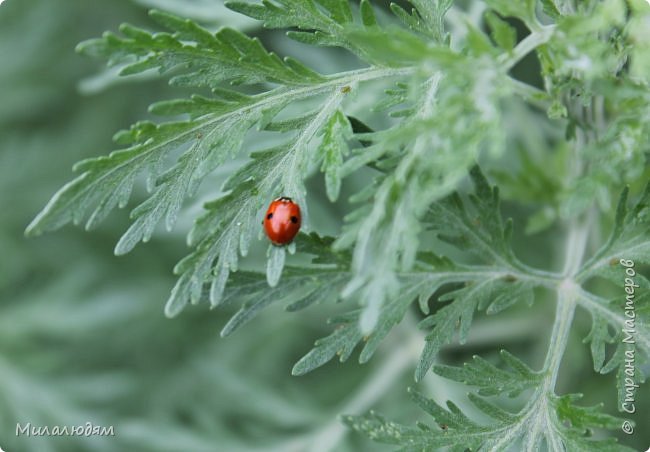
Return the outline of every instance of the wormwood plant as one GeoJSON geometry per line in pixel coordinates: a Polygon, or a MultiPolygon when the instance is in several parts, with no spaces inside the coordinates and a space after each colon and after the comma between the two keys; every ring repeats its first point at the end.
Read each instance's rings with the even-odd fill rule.
{"type": "Polygon", "coordinates": [[[579,394],[556,394],[556,384],[577,307],[591,314],[591,329],[586,336],[596,373],[616,372],[620,410],[644,378],[641,367],[650,354],[648,280],[635,271],[650,263],[650,191],[641,188],[646,177],[650,126],[649,53],[647,45],[650,9],[643,1],[489,0],[462,8],[447,0],[411,0],[411,5],[392,3],[389,11],[366,0],[351,4],[346,0],[267,0],[227,3],[228,8],[262,21],[266,28],[288,29],[289,38],[313,47],[337,47],[355,55],[361,68],[332,74],[319,73],[292,57],[279,58],[258,40],[226,26],[213,33],[192,22],[155,9],[149,15],[168,31],[152,33],[130,25],[78,45],[80,53],[105,58],[126,76],[156,69],[174,84],[203,93],[151,105],[151,114],[171,116],[170,122],[140,122],[114,136],[119,148],[107,156],[80,161],[74,168],[80,175],[62,188],[27,228],[27,235],[37,235],[72,222],[93,229],[116,207],[127,207],[134,185],[144,177],[150,196],[131,211],[132,223],[114,248],[118,256],[149,240],[160,222],[172,229],[186,200],[216,168],[243,152],[251,158],[230,176],[189,232],[191,251],[174,269],[178,277],[164,311],[171,318],[192,304],[240,307],[220,333],[227,336],[274,302],[284,304],[289,311],[342,300],[350,311],[330,321],[337,327],[296,363],[292,374],[303,375],[337,356],[344,362],[361,343],[360,363],[367,362],[390,331],[418,306],[423,346],[414,379],[420,382],[431,368],[439,375],[478,388],[468,398],[482,416],[467,416],[451,401],[444,407],[411,390],[414,401],[436,420],[437,427],[398,425],[376,414],[343,418],[350,427],[404,450],[470,449],[627,450],[613,440],[591,435],[593,429],[618,429],[623,421],[594,406],[581,406],[579,394]],[[435,365],[439,350],[449,343],[466,341],[476,310],[492,316],[518,303],[531,305],[535,298],[557,304],[546,357],[539,371],[504,350],[499,364],[477,357],[462,367],[435,365]],[[289,248],[269,247],[267,273],[237,270],[259,233],[262,211],[273,197],[290,196],[309,212],[305,178],[322,171],[327,198],[336,202],[343,181],[372,171],[375,180],[352,198],[355,205],[338,237],[324,237],[307,215],[304,231],[289,248]],[[502,219],[499,191],[477,162],[501,185],[510,200],[530,210],[528,233],[554,228],[564,233],[562,270],[539,269],[523,262],[512,248],[513,221],[502,219]],[[538,58],[543,89],[517,79],[512,70],[526,57],[538,58]],[[546,133],[512,130],[513,110],[533,116],[546,133]],[[276,145],[252,152],[245,143],[251,133],[268,133],[276,145]],[[632,303],[621,296],[628,268],[634,268],[632,303]],[[310,257],[309,265],[285,265],[287,250],[310,257]],[[513,411],[500,406],[505,397],[524,395],[525,402],[513,411]],[[371,110],[384,116],[380,127],[371,127],[371,110]],[[514,136],[533,136],[522,146],[514,146],[514,136]],[[607,241],[601,239],[601,224],[612,229],[607,241]],[[355,102],[369,99],[372,105],[357,109],[355,102]],[[622,339],[634,334],[633,347],[622,339]]]}

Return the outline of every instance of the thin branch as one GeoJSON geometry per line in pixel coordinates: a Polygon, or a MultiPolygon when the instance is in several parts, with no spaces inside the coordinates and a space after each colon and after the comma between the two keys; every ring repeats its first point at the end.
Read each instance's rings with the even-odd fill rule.
{"type": "Polygon", "coordinates": [[[552,36],[555,29],[555,25],[542,26],[539,30],[534,31],[524,39],[515,47],[511,53],[501,55],[500,62],[503,66],[504,70],[507,71],[513,67],[533,50],[549,41],[552,36]]]}

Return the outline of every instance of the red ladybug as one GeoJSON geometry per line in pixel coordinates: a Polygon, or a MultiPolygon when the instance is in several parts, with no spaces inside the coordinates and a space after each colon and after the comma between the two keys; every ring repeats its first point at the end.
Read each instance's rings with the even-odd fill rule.
{"type": "Polygon", "coordinates": [[[285,245],[291,242],[299,231],[301,224],[301,213],[298,204],[294,203],[292,199],[287,197],[281,197],[272,201],[267,210],[263,223],[265,231],[268,237],[274,245],[285,245]]]}

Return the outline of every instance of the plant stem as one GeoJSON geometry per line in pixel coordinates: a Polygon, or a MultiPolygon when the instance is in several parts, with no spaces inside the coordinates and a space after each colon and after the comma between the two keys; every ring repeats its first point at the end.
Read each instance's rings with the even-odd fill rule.
{"type": "MultiPolygon", "coordinates": [[[[565,257],[564,278],[557,286],[557,298],[556,313],[549,342],[549,347],[542,371],[544,375],[541,384],[535,391],[522,411],[523,415],[517,423],[504,434],[503,438],[491,447],[490,451],[497,451],[507,447],[509,443],[525,431],[523,450],[536,450],[543,434],[554,430],[550,397],[554,392],[561,362],[567,344],[580,290],[574,278],[580,267],[586,246],[587,238],[590,226],[591,215],[583,222],[572,221],[567,236],[565,257]]],[[[546,435],[549,450],[559,451],[563,448],[555,435],[546,435]]]]}
{"type": "MultiPolygon", "coordinates": [[[[548,373],[544,383],[546,391],[553,391],[557,378],[560,363],[565,350],[578,298],[579,286],[574,279],[580,270],[587,244],[587,240],[593,217],[591,210],[582,223],[575,219],[571,221],[566,239],[563,274],[564,280],[557,286],[557,300],[556,315],[550,340],[549,350],[544,365],[544,371],[548,373]]],[[[571,170],[573,177],[578,177],[583,169],[581,160],[579,156],[580,148],[584,143],[582,134],[577,131],[576,156],[571,170]]]]}
{"type": "Polygon", "coordinates": [[[543,26],[538,30],[533,31],[514,48],[510,54],[504,54],[500,59],[505,71],[507,71],[513,67],[522,59],[537,47],[546,43],[552,36],[555,29],[554,25],[543,26]]]}
{"type": "Polygon", "coordinates": [[[544,369],[547,374],[544,380],[544,386],[547,391],[553,391],[556,382],[560,364],[562,358],[567,345],[571,325],[573,320],[576,305],[577,293],[577,286],[570,278],[562,282],[558,288],[557,293],[556,315],[549,343],[549,349],[545,360],[544,369]]]}

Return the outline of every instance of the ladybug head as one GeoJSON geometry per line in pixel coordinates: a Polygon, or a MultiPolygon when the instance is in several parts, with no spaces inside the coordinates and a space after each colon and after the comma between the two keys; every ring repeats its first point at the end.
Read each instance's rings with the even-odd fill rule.
{"type": "Polygon", "coordinates": [[[292,198],[283,196],[278,198],[274,201],[276,201],[293,202],[292,198]]]}

